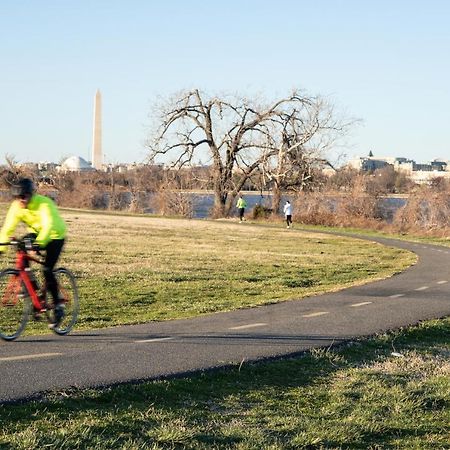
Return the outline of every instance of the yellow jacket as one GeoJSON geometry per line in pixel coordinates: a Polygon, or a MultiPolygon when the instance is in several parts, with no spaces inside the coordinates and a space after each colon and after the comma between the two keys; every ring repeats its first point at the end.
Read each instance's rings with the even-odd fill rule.
{"type": "MultiPolygon", "coordinates": [[[[45,247],[51,240],[60,239],[64,239],[66,232],[66,225],[59,213],[55,203],[48,197],[42,195],[34,194],[31,198],[26,208],[22,207],[19,200],[13,201],[9,209],[3,226],[0,232],[0,243],[8,243],[20,221],[24,223],[28,226],[28,231],[37,234],[36,243],[45,248],[45,247]]],[[[0,245],[0,252],[5,250],[6,247],[0,245]]]]}
{"type": "Polygon", "coordinates": [[[237,202],[237,203],[236,207],[239,208],[246,208],[247,206],[247,202],[241,197],[240,197],[237,202]]]}

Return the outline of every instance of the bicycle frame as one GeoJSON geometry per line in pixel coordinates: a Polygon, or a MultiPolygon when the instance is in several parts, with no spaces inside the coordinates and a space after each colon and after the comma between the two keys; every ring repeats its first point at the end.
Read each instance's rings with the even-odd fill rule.
{"type": "Polygon", "coordinates": [[[36,290],[34,287],[27,270],[25,269],[29,268],[28,262],[33,261],[42,264],[42,261],[28,254],[27,251],[19,248],[16,254],[16,262],[15,267],[19,272],[19,276],[21,280],[25,286],[29,295],[31,299],[32,303],[36,310],[41,311],[44,309],[40,299],[36,290]]]}
{"type": "Polygon", "coordinates": [[[53,271],[56,279],[59,292],[57,301],[47,302],[47,286],[44,279],[41,290],[33,278],[29,263],[33,261],[40,264],[45,264],[43,259],[35,257],[31,252],[34,248],[29,243],[13,239],[8,243],[0,243],[0,245],[12,245],[16,247],[16,254],[15,267],[2,270],[0,276],[2,282],[0,304],[1,311],[0,338],[9,341],[16,339],[25,328],[31,312],[35,320],[39,320],[40,313],[44,313],[53,332],[61,336],[69,333],[75,324],[78,316],[79,308],[79,303],[77,287],[75,277],[68,269],[61,267],[53,271]],[[29,310],[34,306],[34,311],[29,310]]]}

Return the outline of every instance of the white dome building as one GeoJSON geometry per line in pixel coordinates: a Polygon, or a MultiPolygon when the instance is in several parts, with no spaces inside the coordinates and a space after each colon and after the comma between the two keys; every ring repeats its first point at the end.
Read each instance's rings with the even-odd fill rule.
{"type": "Polygon", "coordinates": [[[87,161],[82,158],[78,156],[71,156],[64,161],[59,168],[60,171],[69,172],[84,172],[96,170],[87,161]]]}

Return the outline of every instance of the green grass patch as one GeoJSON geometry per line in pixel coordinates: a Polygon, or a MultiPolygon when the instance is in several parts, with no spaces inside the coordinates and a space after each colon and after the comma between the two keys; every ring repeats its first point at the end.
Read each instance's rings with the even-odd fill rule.
{"type": "MultiPolygon", "coordinates": [[[[58,392],[25,404],[0,406],[0,449],[242,449],[450,449],[448,425],[450,421],[450,350],[449,345],[450,319],[425,322],[419,326],[357,342],[343,348],[314,350],[302,357],[267,363],[245,364],[240,367],[174,380],[157,381],[97,390],[58,392]]],[[[78,276],[82,305],[78,330],[157,320],[174,319],[303,297],[389,276],[406,268],[417,260],[413,253],[356,239],[320,234],[313,230],[287,230],[283,227],[208,221],[193,221],[110,214],[95,214],[79,211],[64,211],[70,234],[61,264],[72,269],[78,276]]],[[[30,324],[29,333],[45,332],[42,325],[30,324]]]]}
{"type": "Polygon", "coordinates": [[[266,363],[245,364],[239,367],[202,374],[183,379],[148,382],[141,384],[78,392],[57,393],[40,400],[21,405],[0,405],[0,448],[23,449],[53,448],[64,449],[241,449],[442,449],[450,447],[450,349],[449,344],[450,322],[448,318],[424,323],[418,326],[356,342],[342,348],[313,350],[301,357],[266,363]],[[400,357],[391,355],[394,350],[400,357]]]}
{"type": "MultiPolygon", "coordinates": [[[[69,228],[67,243],[60,264],[71,269],[77,276],[80,290],[81,308],[77,329],[89,329],[159,320],[177,319],[300,298],[310,295],[332,291],[386,277],[403,270],[416,261],[415,255],[406,251],[355,239],[315,233],[311,231],[287,230],[282,226],[270,227],[247,223],[241,224],[225,221],[186,220],[116,214],[101,214],[82,211],[64,210],[63,214],[69,228]]],[[[41,324],[30,323],[27,332],[34,334],[48,332],[41,324]]]]}

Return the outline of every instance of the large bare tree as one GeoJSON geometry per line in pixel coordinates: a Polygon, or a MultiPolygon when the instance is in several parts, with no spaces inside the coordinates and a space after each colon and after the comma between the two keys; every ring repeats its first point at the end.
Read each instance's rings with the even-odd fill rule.
{"type": "Polygon", "coordinates": [[[272,192],[272,207],[274,214],[278,212],[282,193],[286,191],[300,191],[314,187],[321,178],[319,174],[325,166],[333,167],[327,156],[328,151],[345,135],[354,121],[346,120],[335,113],[332,104],[319,97],[306,99],[299,105],[291,105],[291,109],[281,112],[273,122],[274,126],[272,130],[273,146],[277,148],[276,152],[271,151],[266,154],[262,163],[262,171],[265,179],[271,184],[272,192]]]}
{"type": "MultiPolygon", "coordinates": [[[[304,113],[305,108],[315,108],[319,110],[322,106],[316,98],[303,95],[297,91],[286,97],[269,104],[264,104],[244,98],[227,98],[209,97],[197,90],[182,92],[158,108],[160,125],[156,133],[148,142],[150,152],[149,156],[154,161],[161,155],[170,160],[172,167],[177,168],[197,163],[198,160],[207,158],[206,163],[212,165],[215,200],[215,216],[225,216],[229,214],[236,196],[250,176],[265,165],[267,174],[272,161],[277,158],[287,145],[283,143],[283,129],[286,136],[292,132],[290,123],[295,123],[293,129],[313,134],[322,130],[321,115],[308,115],[304,113]],[[303,121],[307,122],[300,126],[303,121]]],[[[294,143],[290,147],[300,148],[302,146],[294,143]]]]}

